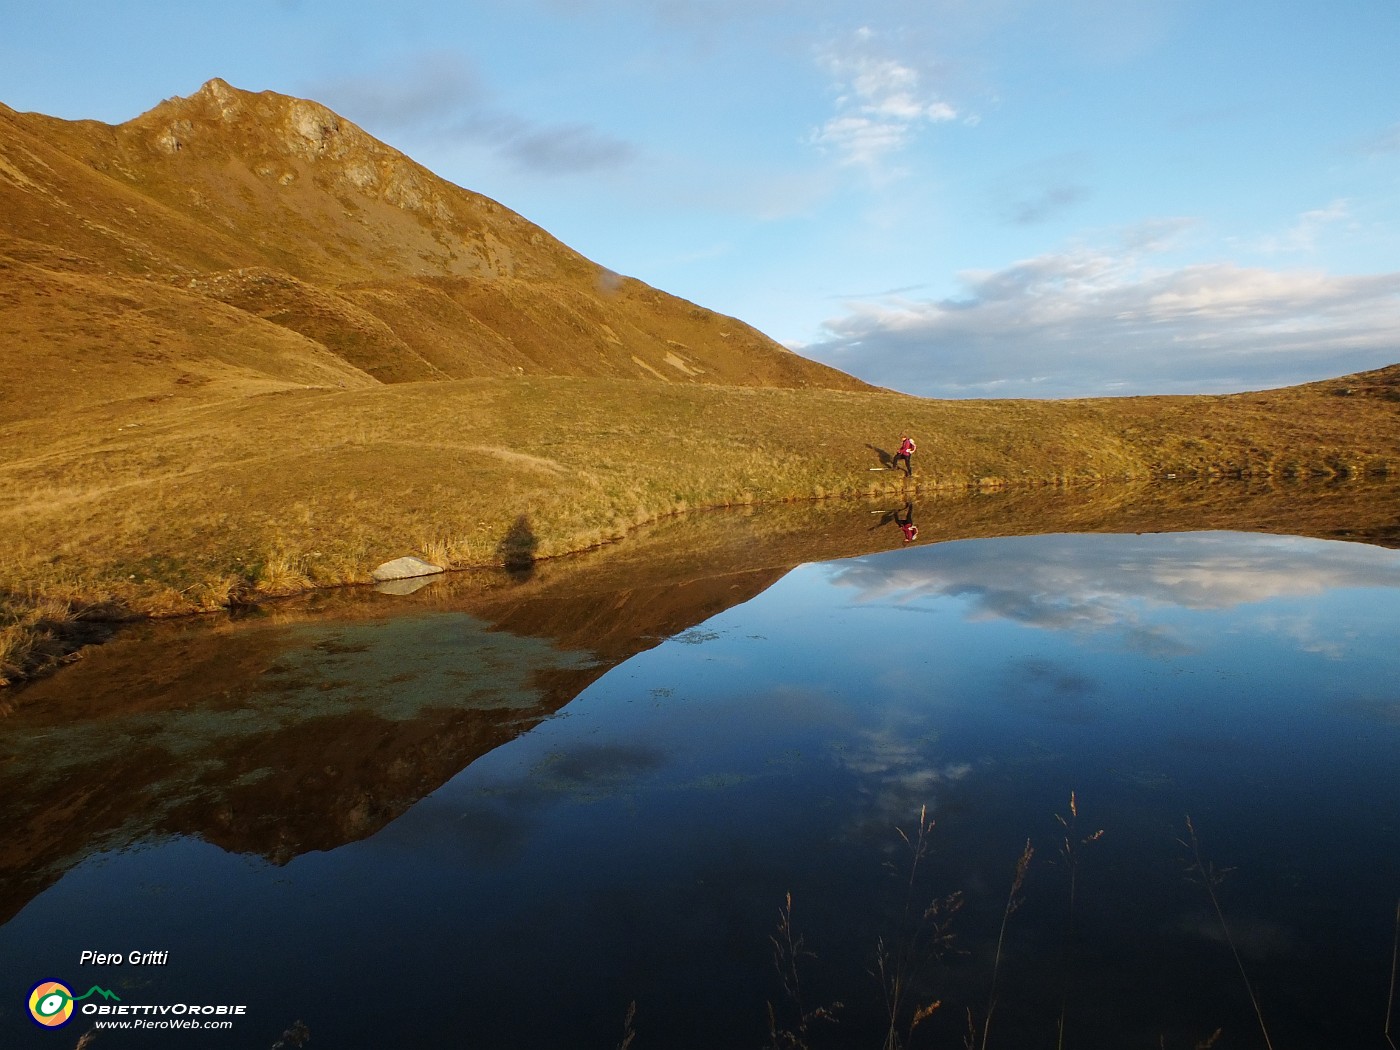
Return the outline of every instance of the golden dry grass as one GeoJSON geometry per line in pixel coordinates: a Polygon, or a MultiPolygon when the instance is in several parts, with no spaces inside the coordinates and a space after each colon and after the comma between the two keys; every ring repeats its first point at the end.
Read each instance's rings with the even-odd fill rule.
{"type": "Polygon", "coordinates": [[[75,629],[79,610],[70,602],[56,598],[37,595],[12,595],[0,590],[0,687],[26,678],[36,670],[53,665],[72,650],[81,633],[75,629]]]}
{"type": "Polygon", "coordinates": [[[1399,469],[1400,404],[1380,395],[1335,396],[1328,385],[1228,398],[1157,398],[1063,402],[934,402],[885,393],[744,389],[558,377],[407,384],[363,390],[296,389],[200,405],[146,403],[125,412],[76,410],[0,431],[0,525],[7,537],[0,573],[8,590],[119,603],[143,612],[176,612],[224,605],[244,592],[285,593],[309,586],[362,581],[377,562],[412,552],[451,567],[501,563],[506,534],[524,519],[542,558],[615,540],[639,524],[695,508],[840,496],[857,497],[1203,474],[1245,475],[1380,473],[1399,469]],[[904,428],[920,439],[914,479],[871,469],[904,428]]]}

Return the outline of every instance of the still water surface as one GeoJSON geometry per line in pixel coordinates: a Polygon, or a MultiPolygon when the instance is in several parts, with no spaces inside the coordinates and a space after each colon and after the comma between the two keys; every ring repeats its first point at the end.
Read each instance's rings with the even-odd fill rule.
{"type": "Polygon", "coordinates": [[[316,1047],[617,1047],[634,1001],[635,1048],[768,1046],[770,1002],[781,1027],[798,1016],[774,969],[772,935],[790,893],[804,1009],[842,1004],[805,1034],[812,1046],[881,1046],[887,1029],[876,956],[913,942],[902,1025],[918,1005],[943,1003],[914,1033],[914,1046],[962,1047],[969,1020],[992,1047],[1077,1046],[1190,1048],[1222,1028],[1221,1048],[1265,1045],[1251,990],[1274,1047],[1383,1046],[1400,884],[1400,553],[1362,544],[1231,533],[1169,535],[1058,535],[931,544],[796,569],[750,598],[618,662],[516,633],[463,611],[269,627],[276,655],[246,660],[246,680],[206,684],[209,700],[56,725],[16,716],[6,724],[6,782],[64,802],[55,812],[7,814],[17,840],[43,844],[78,823],[87,837],[16,867],[0,943],[3,1046],[71,1047],[93,1019],[79,1016],[57,1034],[29,1022],[23,995],[42,978],[113,989],[126,1003],[244,1004],[231,1033],[103,1033],[96,1047],[267,1047],[299,1020],[316,1047]],[[168,951],[165,965],[78,966],[83,951],[168,951]],[[924,907],[956,895],[940,958],[924,907]],[[1223,926],[1186,844],[1188,815],[1225,921],[1223,926]],[[1034,851],[1013,915],[1005,917],[1016,864],[1028,840],[1034,851]],[[933,826],[912,872],[921,810],[933,826]]]}

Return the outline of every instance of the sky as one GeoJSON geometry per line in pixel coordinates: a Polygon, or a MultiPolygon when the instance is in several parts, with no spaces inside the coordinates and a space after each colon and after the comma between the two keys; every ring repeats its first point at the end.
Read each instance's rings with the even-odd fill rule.
{"type": "Polygon", "coordinates": [[[883,386],[927,397],[1066,397],[1162,393],[1218,393],[1283,385],[1400,363],[1400,1],[1211,0],[458,0],[392,4],[335,0],[245,0],[238,4],[0,0],[0,101],[17,110],[119,123],[217,76],[240,88],[314,98],[451,181],[500,201],[601,265],[749,323],[798,352],[883,386]]]}

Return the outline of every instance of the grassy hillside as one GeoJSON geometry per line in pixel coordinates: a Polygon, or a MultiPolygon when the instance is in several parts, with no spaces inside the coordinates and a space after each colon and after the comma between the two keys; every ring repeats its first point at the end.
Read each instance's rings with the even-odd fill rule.
{"type": "Polygon", "coordinates": [[[562,377],[417,383],[356,389],[288,389],[192,406],[162,398],[78,408],[0,428],[0,525],[8,539],[0,574],[14,590],[115,601],[144,611],[171,611],[223,605],[243,592],[364,579],[375,563],[411,550],[451,565],[499,563],[504,539],[519,520],[526,523],[541,557],[616,539],[638,524],[691,508],[842,495],[920,494],[1015,484],[1055,484],[1182,475],[1359,475],[1400,471],[1400,366],[1364,376],[1266,393],[1216,397],[1026,402],[936,402],[887,393],[769,390],[562,377]],[[877,469],[903,428],[920,440],[914,480],[877,469]]]}

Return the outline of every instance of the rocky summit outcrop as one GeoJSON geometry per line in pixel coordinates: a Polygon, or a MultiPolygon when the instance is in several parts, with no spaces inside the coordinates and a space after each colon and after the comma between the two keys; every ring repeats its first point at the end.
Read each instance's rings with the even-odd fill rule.
{"type": "Polygon", "coordinates": [[[206,398],[306,385],[338,387],[522,375],[566,375],[746,386],[869,389],[844,373],[801,358],[747,325],[617,274],[585,258],[499,203],[448,182],[315,101],[243,91],[215,78],[187,98],[171,98],[118,127],[0,109],[0,337],[12,348],[13,374],[0,377],[36,413],[66,405],[63,389],[80,390],[79,403],[112,396],[206,398]]]}

